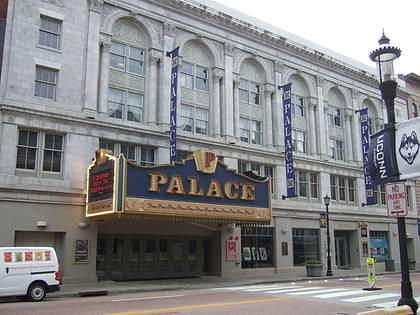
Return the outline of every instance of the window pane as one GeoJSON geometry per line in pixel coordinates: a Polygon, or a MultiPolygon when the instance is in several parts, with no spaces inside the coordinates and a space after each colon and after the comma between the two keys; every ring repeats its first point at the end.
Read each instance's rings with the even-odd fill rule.
{"type": "Polygon", "coordinates": [[[43,171],[54,172],[61,172],[62,156],[62,150],[63,136],[59,135],[50,134],[46,134],[45,136],[43,164],[43,171]]]}
{"type": "Polygon", "coordinates": [[[35,91],[35,96],[38,96],[46,98],[53,99],[55,98],[56,76],[56,71],[50,70],[43,68],[38,68],[37,66],[36,70],[35,91]]]}
{"type": "Polygon", "coordinates": [[[41,23],[39,37],[39,44],[45,46],[50,47],[55,49],[59,49],[59,42],[61,23],[62,22],[58,21],[44,17],[41,17],[41,23]]]}
{"type": "Polygon", "coordinates": [[[108,98],[108,113],[109,117],[118,118],[118,119],[122,119],[123,106],[124,102],[124,92],[120,90],[113,89],[109,89],[108,98]]]}
{"type": "Polygon", "coordinates": [[[181,68],[181,72],[188,74],[193,74],[193,65],[185,62],[183,62],[181,68]]]}

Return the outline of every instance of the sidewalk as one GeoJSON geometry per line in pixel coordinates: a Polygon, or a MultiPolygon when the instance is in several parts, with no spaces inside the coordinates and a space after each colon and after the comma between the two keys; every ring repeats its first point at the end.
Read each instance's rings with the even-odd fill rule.
{"type": "MultiPolygon", "coordinates": [[[[303,269],[297,268],[291,268],[290,271],[277,274],[232,277],[205,276],[194,278],[185,278],[152,280],[126,281],[118,282],[109,280],[99,281],[96,283],[65,283],[61,285],[60,291],[48,294],[48,297],[58,297],[91,296],[113,294],[123,293],[144,292],[175,290],[189,290],[236,286],[258,284],[299,281],[303,280],[312,281],[327,279],[356,278],[362,281],[366,280],[366,286],[369,286],[367,279],[367,271],[364,269],[337,269],[333,270],[333,276],[310,277],[306,277],[306,273],[303,269]]],[[[397,270],[392,272],[377,272],[376,276],[382,276],[388,274],[397,274],[401,272],[397,270]]]]}

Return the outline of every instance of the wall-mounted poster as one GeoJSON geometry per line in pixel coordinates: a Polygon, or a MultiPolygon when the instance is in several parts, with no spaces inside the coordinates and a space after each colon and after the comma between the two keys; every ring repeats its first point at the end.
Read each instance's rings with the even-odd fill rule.
{"type": "Polygon", "coordinates": [[[364,257],[368,257],[369,255],[368,242],[362,242],[362,254],[364,257]]]}
{"type": "Polygon", "coordinates": [[[227,260],[236,260],[237,258],[237,241],[235,240],[228,240],[227,243],[227,260]]]}
{"type": "Polygon", "coordinates": [[[260,260],[260,258],[258,253],[258,249],[254,247],[251,248],[252,256],[252,260],[256,261],[259,260],[260,260]]]}
{"type": "Polygon", "coordinates": [[[266,261],[268,257],[267,258],[267,253],[266,248],[262,247],[260,247],[259,250],[260,257],[262,261],[266,261]]]}
{"type": "Polygon", "coordinates": [[[250,261],[252,260],[251,253],[251,249],[249,247],[245,247],[241,250],[243,251],[243,260],[246,261],[250,261]]]}
{"type": "Polygon", "coordinates": [[[85,239],[77,239],[75,240],[74,253],[74,263],[89,263],[89,240],[85,239]]]}

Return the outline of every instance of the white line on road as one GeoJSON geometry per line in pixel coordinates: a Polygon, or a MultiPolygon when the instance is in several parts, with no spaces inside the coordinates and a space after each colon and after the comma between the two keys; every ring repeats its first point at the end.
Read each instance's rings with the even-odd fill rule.
{"type": "Polygon", "coordinates": [[[137,298],[123,299],[113,300],[110,301],[114,302],[133,301],[140,300],[147,300],[158,299],[171,298],[180,297],[184,297],[184,295],[174,295],[170,296],[159,296],[153,297],[137,298]]]}
{"type": "Polygon", "coordinates": [[[382,294],[378,294],[366,296],[356,298],[344,299],[340,301],[349,302],[353,302],[355,303],[360,302],[364,302],[373,300],[378,299],[383,299],[393,297],[400,296],[400,294],[390,293],[386,293],[382,294]]]}
{"type": "Polygon", "coordinates": [[[300,288],[300,286],[268,286],[266,287],[255,288],[249,289],[245,289],[242,291],[253,292],[268,291],[276,289],[277,290],[285,289],[289,289],[300,288]]]}
{"type": "Polygon", "coordinates": [[[361,290],[356,290],[340,292],[335,293],[323,294],[314,296],[312,297],[323,299],[327,299],[339,297],[354,295],[361,294],[370,294],[374,292],[372,291],[363,291],[360,289],[361,290]]]}
{"type": "Polygon", "coordinates": [[[289,294],[292,295],[304,295],[317,294],[322,293],[333,292],[344,291],[348,289],[338,288],[334,288],[332,289],[322,289],[313,291],[303,292],[294,292],[289,294]]]}
{"type": "Polygon", "coordinates": [[[263,292],[266,293],[273,294],[280,293],[297,292],[295,291],[316,290],[324,288],[322,287],[306,287],[304,288],[290,289],[280,290],[276,290],[263,292]]]}

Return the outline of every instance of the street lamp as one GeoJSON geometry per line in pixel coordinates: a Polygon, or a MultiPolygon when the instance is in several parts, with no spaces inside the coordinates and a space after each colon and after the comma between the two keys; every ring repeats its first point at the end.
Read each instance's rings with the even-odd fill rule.
{"type": "Polygon", "coordinates": [[[326,276],[332,276],[333,274],[331,268],[331,248],[330,237],[329,218],[329,207],[331,199],[327,194],[323,199],[324,199],[324,203],[326,207],[326,219],[327,239],[327,271],[326,276]]]}
{"type": "MultiPolygon", "coordinates": [[[[395,138],[395,121],[394,100],[396,96],[397,84],[394,74],[393,63],[401,54],[401,49],[390,45],[390,40],[383,34],[379,41],[379,48],[371,52],[369,56],[372,61],[376,62],[379,75],[381,93],[387,109],[388,124],[388,128],[392,128],[395,138]]],[[[399,216],[397,219],[399,238],[401,272],[402,281],[401,282],[401,298],[398,302],[398,305],[409,305],[415,315],[418,307],[417,303],[413,298],[413,294],[408,265],[407,243],[406,236],[406,232],[405,217],[399,216]]]]}

